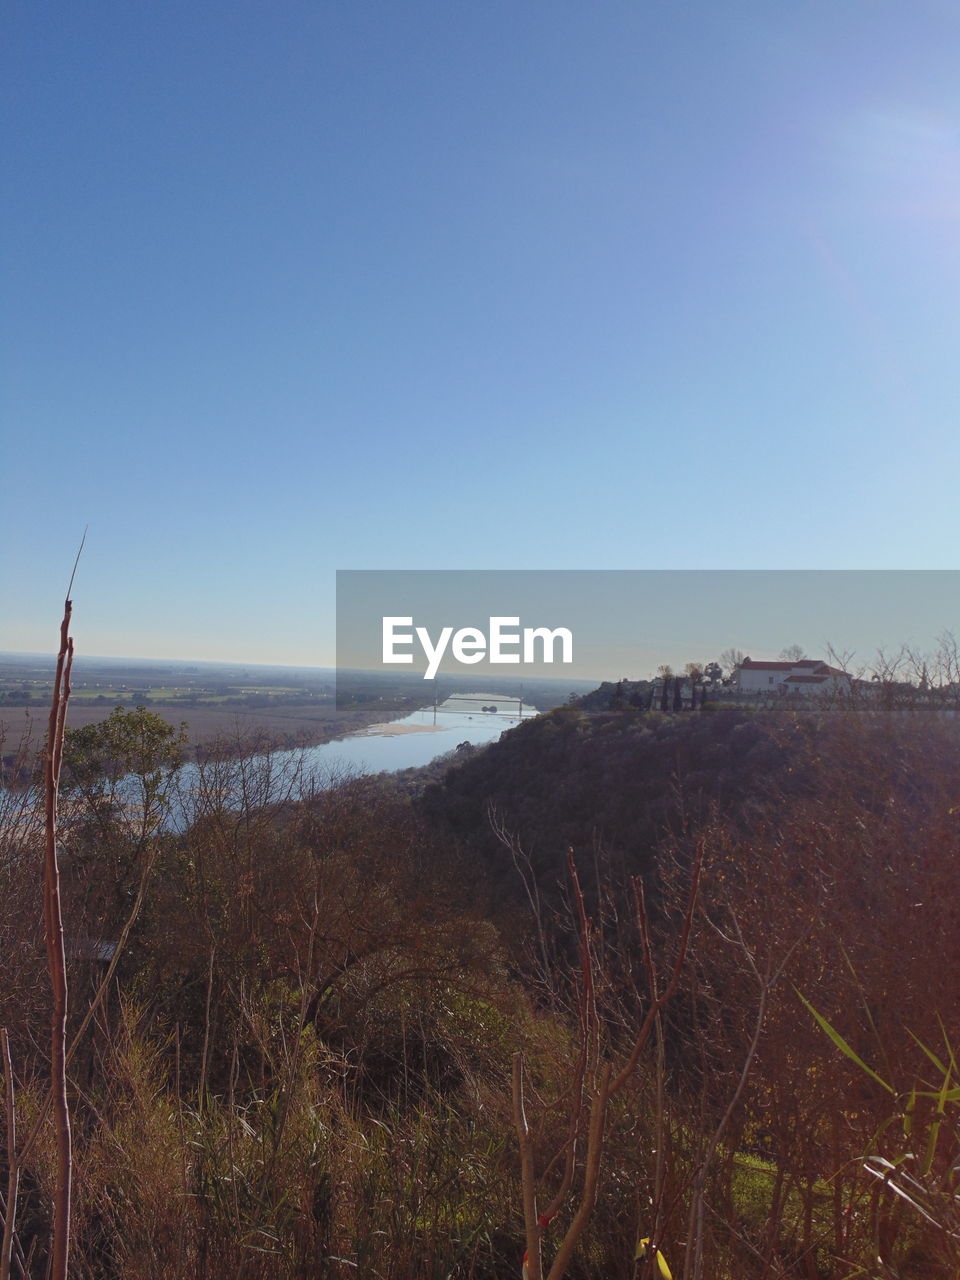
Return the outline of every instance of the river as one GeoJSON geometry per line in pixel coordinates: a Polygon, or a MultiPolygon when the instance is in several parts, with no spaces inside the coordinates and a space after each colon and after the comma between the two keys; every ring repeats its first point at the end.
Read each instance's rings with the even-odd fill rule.
{"type": "MultiPolygon", "coordinates": [[[[220,762],[186,763],[179,771],[176,788],[169,798],[171,808],[166,824],[171,829],[187,827],[209,799],[233,807],[249,801],[257,807],[294,797],[305,787],[330,785],[332,781],[360,774],[390,772],[425,765],[464,742],[479,746],[497,739],[503,731],[539,714],[535,708],[519,704],[517,698],[494,693],[453,695],[439,705],[424,708],[393,722],[372,727],[351,736],[312,747],[276,750],[270,756],[254,757],[245,763],[231,759],[220,762]]],[[[130,783],[126,797],[131,813],[137,813],[142,791],[133,775],[120,783],[120,792],[130,783]]]]}
{"type": "Polygon", "coordinates": [[[307,768],[324,771],[343,769],[364,773],[399,770],[424,765],[465,741],[480,745],[496,740],[504,730],[538,714],[535,708],[523,704],[521,716],[517,698],[495,693],[451,696],[438,706],[424,708],[385,726],[376,726],[353,736],[306,749],[302,754],[307,768]]]}
{"type": "MultiPolygon", "coordinates": [[[[167,798],[171,807],[165,825],[172,829],[187,825],[196,815],[199,795],[217,793],[222,797],[256,797],[256,803],[267,804],[292,794],[288,784],[294,779],[325,787],[333,779],[423,766],[465,741],[477,746],[496,740],[503,731],[539,714],[534,707],[519,704],[515,695],[491,694],[454,694],[437,706],[426,707],[385,725],[376,725],[352,736],[311,747],[277,750],[268,757],[253,757],[245,766],[232,759],[200,765],[189,761],[178,770],[177,784],[167,798]]],[[[119,782],[116,792],[131,814],[142,813],[142,789],[134,774],[119,782]]],[[[2,797],[10,799],[16,812],[28,812],[35,795],[32,789],[16,792],[3,789],[2,797]]]]}

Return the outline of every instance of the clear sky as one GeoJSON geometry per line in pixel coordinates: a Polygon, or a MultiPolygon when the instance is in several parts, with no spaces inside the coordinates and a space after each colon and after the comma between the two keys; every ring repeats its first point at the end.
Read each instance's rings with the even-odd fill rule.
{"type": "Polygon", "coordinates": [[[0,650],[51,650],[71,562],[85,524],[91,528],[75,586],[75,631],[80,653],[323,664],[332,662],[335,569],[956,568],[960,476],[960,8],[956,0],[807,0],[806,4],[555,0],[309,0],[170,0],[162,4],[10,0],[2,15],[2,452],[0,650]]]}

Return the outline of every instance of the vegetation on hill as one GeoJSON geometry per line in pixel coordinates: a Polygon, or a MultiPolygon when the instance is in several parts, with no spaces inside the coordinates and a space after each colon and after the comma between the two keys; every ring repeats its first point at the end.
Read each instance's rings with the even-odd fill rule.
{"type": "MultiPolygon", "coordinates": [[[[755,712],[720,706],[669,718],[626,705],[589,712],[581,702],[520,725],[486,749],[460,752],[424,777],[312,779],[289,756],[208,754],[180,786],[177,737],[150,711],[118,711],[109,730],[67,734],[59,850],[70,985],[70,1103],[74,1118],[75,1197],[70,1274],[80,1277],[502,1277],[519,1275],[525,1249],[529,1276],[695,1280],[954,1277],[958,1272],[956,1028],[960,1025],[960,739],[954,719],[925,712],[755,712]]],[[[9,1274],[45,1274],[55,1171],[53,1124],[45,1110],[49,1009],[39,932],[39,826],[30,791],[0,796],[0,898],[4,900],[0,1024],[8,1029],[19,1185],[9,1274]]]]}
{"type": "Polygon", "coordinates": [[[788,773],[792,761],[800,768],[799,748],[806,731],[803,719],[788,722],[736,708],[709,705],[702,714],[671,717],[647,713],[632,707],[588,713],[578,703],[524,723],[481,752],[467,754],[450,768],[442,781],[426,789],[420,807],[428,819],[481,861],[498,886],[513,885],[513,870],[494,827],[507,831],[518,840],[536,875],[540,892],[554,899],[563,894],[565,849],[574,848],[589,896],[596,875],[589,865],[598,859],[606,878],[653,873],[665,836],[697,821],[747,812],[751,800],[773,786],[797,788],[801,775],[788,773]]]}

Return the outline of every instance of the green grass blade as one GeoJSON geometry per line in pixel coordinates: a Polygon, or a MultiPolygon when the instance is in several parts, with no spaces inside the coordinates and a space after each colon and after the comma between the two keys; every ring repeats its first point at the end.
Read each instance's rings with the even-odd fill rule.
{"type": "Polygon", "coordinates": [[[922,1051],[943,1076],[947,1073],[947,1067],[930,1048],[926,1045],[908,1028],[908,1033],[922,1051]]]}
{"type": "Polygon", "coordinates": [[[895,1090],[870,1067],[860,1057],[849,1044],[813,1006],[800,991],[794,988],[798,997],[814,1018],[817,1023],[828,1036],[837,1048],[890,1094],[895,1096],[895,1090]]]}

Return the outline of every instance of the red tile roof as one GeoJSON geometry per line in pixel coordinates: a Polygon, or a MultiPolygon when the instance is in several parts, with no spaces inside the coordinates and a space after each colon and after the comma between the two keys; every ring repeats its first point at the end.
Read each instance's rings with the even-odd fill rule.
{"type": "Polygon", "coordinates": [[[765,661],[746,658],[740,665],[741,669],[764,671],[780,671],[793,672],[802,667],[813,674],[841,676],[845,674],[842,670],[831,666],[821,660],[811,659],[803,659],[795,662],[783,661],[765,661]]]}

